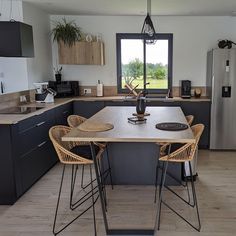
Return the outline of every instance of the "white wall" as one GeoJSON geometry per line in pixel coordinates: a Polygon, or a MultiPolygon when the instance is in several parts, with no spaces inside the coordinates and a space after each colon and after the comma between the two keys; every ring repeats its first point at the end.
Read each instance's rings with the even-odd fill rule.
{"type": "Polygon", "coordinates": [[[0,81],[4,82],[5,91],[6,93],[29,89],[34,88],[33,85],[34,82],[47,81],[51,79],[53,75],[52,68],[52,58],[50,36],[50,22],[49,15],[41,9],[35,7],[28,3],[24,3],[20,0],[13,0],[12,17],[10,17],[10,0],[3,0],[0,4],[1,14],[0,21],[8,21],[12,18],[15,20],[27,23],[33,26],[33,34],[34,42],[35,58],[8,58],[0,57],[0,81]]]}
{"type": "Polygon", "coordinates": [[[52,54],[51,50],[50,31],[50,22],[49,15],[44,11],[34,7],[30,4],[23,2],[23,12],[24,22],[33,26],[34,47],[35,57],[27,59],[28,83],[30,89],[34,88],[33,83],[36,82],[47,81],[51,79],[53,75],[52,70],[52,54]]]}
{"type": "MultiPolygon", "coordinates": [[[[2,81],[4,85],[5,91],[6,92],[13,92],[21,90],[25,90],[28,89],[27,70],[26,59],[24,58],[6,58],[0,57],[0,81],[2,81]]],[[[22,21],[23,17],[22,10],[22,2],[20,1],[13,1],[12,14],[10,17],[10,1],[8,0],[4,0],[2,1],[1,2],[1,12],[0,21],[8,21],[12,18],[13,18],[18,21],[22,21]]]]}
{"type": "MultiPolygon", "coordinates": [[[[186,79],[192,80],[194,86],[205,86],[206,82],[206,59],[207,51],[217,46],[217,39],[230,39],[236,42],[236,31],[234,30],[236,26],[236,19],[233,17],[182,17],[156,16],[152,18],[156,31],[162,33],[174,33],[173,58],[173,86],[179,86],[179,80],[186,79]]],[[[140,32],[144,20],[144,16],[65,16],[70,20],[75,20],[78,26],[82,27],[83,31],[89,33],[94,34],[101,33],[105,46],[105,54],[106,66],[65,65],[63,67],[63,80],[79,80],[82,85],[95,85],[99,78],[105,85],[116,85],[116,33],[135,33],[140,32]]],[[[57,59],[57,45],[53,43],[53,62],[55,66],[57,59]]],[[[50,17],[52,21],[60,20],[63,16],[53,16],[50,17]]],[[[53,27],[52,22],[50,27],[53,27]]]]}

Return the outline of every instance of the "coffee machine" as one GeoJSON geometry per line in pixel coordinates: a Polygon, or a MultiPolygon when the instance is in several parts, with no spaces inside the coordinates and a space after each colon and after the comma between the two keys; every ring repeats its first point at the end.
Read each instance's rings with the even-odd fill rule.
{"type": "Polygon", "coordinates": [[[180,87],[181,91],[180,89],[180,94],[182,98],[191,98],[191,81],[189,80],[181,80],[180,83],[180,87]]]}
{"type": "Polygon", "coordinates": [[[56,96],[56,92],[53,89],[49,88],[48,87],[48,82],[37,82],[39,83],[34,83],[34,85],[36,89],[35,97],[35,101],[41,103],[53,103],[54,101],[54,96],[56,96]]]}

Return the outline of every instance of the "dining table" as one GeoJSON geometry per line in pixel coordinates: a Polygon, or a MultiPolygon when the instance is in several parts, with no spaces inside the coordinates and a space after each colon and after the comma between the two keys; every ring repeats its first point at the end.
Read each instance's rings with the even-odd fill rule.
{"type": "MultiPolygon", "coordinates": [[[[98,160],[96,159],[95,148],[95,142],[101,142],[108,143],[111,147],[111,159],[115,158],[112,167],[112,175],[114,172],[115,178],[115,184],[137,184],[137,180],[142,185],[154,183],[156,167],[159,153],[159,144],[162,143],[180,144],[189,143],[194,143],[195,141],[192,131],[188,124],[184,114],[180,107],[147,107],[146,110],[147,116],[145,116],[146,121],[135,124],[129,122],[128,118],[133,117],[134,113],[136,112],[135,107],[114,106],[107,106],[94,115],[90,118],[86,120],[87,124],[108,124],[110,128],[105,131],[88,131],[82,130],[78,127],[72,129],[69,133],[62,137],[62,141],[85,141],[90,143],[100,198],[103,218],[106,232],[107,235],[155,235],[157,228],[157,223],[156,219],[153,228],[148,229],[146,228],[111,228],[109,224],[105,205],[102,199],[102,186],[99,174],[98,160]],[[184,130],[174,131],[156,129],[156,125],[164,122],[176,122],[187,126],[184,130]],[[140,176],[140,171],[146,168],[145,173],[146,178],[137,178],[136,175],[140,176]],[[136,168],[130,168],[130,165],[136,165],[136,168]],[[133,174],[135,178],[130,178],[133,174]],[[148,178],[153,179],[149,182],[148,178]],[[132,162],[128,162],[131,158],[132,162]],[[127,178],[130,181],[126,182],[127,178]]],[[[146,213],[144,212],[140,212],[140,217],[146,213]]],[[[158,207],[156,206],[156,211],[158,211],[158,207]]]]}

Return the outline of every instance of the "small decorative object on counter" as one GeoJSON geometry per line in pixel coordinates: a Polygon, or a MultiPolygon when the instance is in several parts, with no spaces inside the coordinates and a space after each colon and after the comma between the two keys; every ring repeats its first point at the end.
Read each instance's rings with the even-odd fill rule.
{"type": "Polygon", "coordinates": [[[62,73],[61,75],[62,69],[62,65],[60,68],[56,67],[55,69],[54,67],[55,74],[55,78],[57,83],[61,83],[61,81],[62,73]]]}
{"type": "Polygon", "coordinates": [[[195,91],[194,95],[195,95],[196,98],[200,98],[202,93],[202,92],[200,88],[196,88],[195,91]]]}
{"type": "Polygon", "coordinates": [[[146,107],[146,98],[144,97],[138,97],[137,101],[136,110],[137,114],[140,115],[144,115],[146,107]]]}
{"type": "Polygon", "coordinates": [[[103,95],[103,84],[99,81],[101,80],[98,80],[97,89],[97,95],[98,97],[102,97],[103,95]]]}

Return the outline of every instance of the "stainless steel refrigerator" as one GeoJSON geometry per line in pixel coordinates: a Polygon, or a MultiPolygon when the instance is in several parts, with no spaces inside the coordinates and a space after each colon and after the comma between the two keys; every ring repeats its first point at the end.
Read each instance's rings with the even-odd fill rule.
{"type": "Polygon", "coordinates": [[[210,139],[210,149],[217,150],[236,150],[236,49],[215,49],[209,52],[208,51],[207,62],[207,95],[211,97],[212,102],[211,109],[211,116],[210,139]]]}

